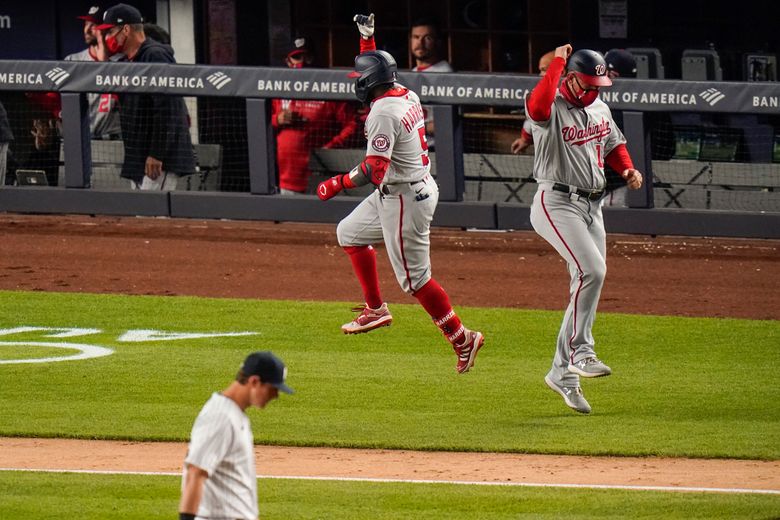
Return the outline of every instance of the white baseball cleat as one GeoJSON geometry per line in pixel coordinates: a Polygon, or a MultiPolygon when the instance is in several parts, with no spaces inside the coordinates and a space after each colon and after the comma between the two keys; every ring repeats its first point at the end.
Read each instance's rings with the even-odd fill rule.
{"type": "Polygon", "coordinates": [[[392,316],[389,311],[387,304],[383,303],[378,309],[370,309],[367,304],[353,308],[353,312],[359,312],[361,313],[352,321],[340,327],[345,334],[350,334],[365,333],[380,327],[389,326],[392,322],[392,316]]]}
{"type": "Polygon", "coordinates": [[[568,366],[568,371],[579,375],[583,377],[591,378],[609,376],[612,372],[610,368],[596,357],[592,356],[581,360],[568,366]]]}
{"type": "Polygon", "coordinates": [[[565,404],[574,410],[580,413],[587,414],[591,413],[591,407],[585,398],[583,394],[580,386],[565,386],[554,381],[548,374],[544,379],[548,387],[563,397],[565,404]]]}

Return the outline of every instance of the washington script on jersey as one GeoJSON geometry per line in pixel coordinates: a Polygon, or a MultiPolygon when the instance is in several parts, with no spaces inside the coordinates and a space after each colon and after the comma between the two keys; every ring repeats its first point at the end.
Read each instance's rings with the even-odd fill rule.
{"type": "Polygon", "coordinates": [[[0,72],[0,84],[13,84],[28,85],[43,84],[42,75],[34,73],[14,73],[0,72]]]}
{"type": "Polygon", "coordinates": [[[199,77],[165,76],[141,76],[135,75],[131,76],[125,75],[96,75],[95,80],[96,86],[143,86],[171,88],[194,89],[204,89],[204,81],[199,77]]]}
{"type": "Polygon", "coordinates": [[[602,118],[601,122],[597,124],[590,124],[585,128],[580,128],[576,126],[564,126],[561,131],[564,142],[574,141],[572,145],[581,145],[587,142],[595,139],[600,140],[610,134],[611,130],[610,123],[608,120],[602,118]]]}

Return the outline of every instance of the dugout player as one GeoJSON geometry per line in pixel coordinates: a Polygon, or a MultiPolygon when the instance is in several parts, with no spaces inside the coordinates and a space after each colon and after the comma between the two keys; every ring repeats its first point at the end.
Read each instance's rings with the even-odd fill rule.
{"type": "Polygon", "coordinates": [[[215,392],[202,408],[193,425],[188,451],[184,463],[182,482],[182,492],[179,508],[179,520],[193,520],[199,518],[255,520],[258,516],[257,480],[251,425],[245,410],[251,406],[263,408],[272,400],[278,397],[279,390],[292,395],[293,390],[285,384],[287,370],[283,362],[269,351],[251,353],[243,363],[234,381],[223,392],[215,392]]]}
{"type": "Polygon", "coordinates": [[[545,377],[546,384],[561,396],[569,407],[580,413],[590,413],[591,409],[580,388],[580,377],[592,378],[611,375],[611,369],[596,356],[592,328],[606,272],[606,252],[605,233],[600,201],[605,193],[605,162],[621,175],[631,190],[640,188],[643,180],[641,172],[635,169],[625,146],[625,138],[615,124],[608,107],[598,96],[600,88],[611,85],[604,58],[594,50],[582,49],[572,54],[572,46],[567,44],[555,49],[555,56],[546,74],[526,99],[526,114],[531,119],[535,146],[534,175],[539,185],[531,207],[531,222],[535,231],[554,247],[567,263],[570,276],[570,300],[558,335],[556,351],[551,369],[545,377]]]}
{"type": "Polygon", "coordinates": [[[456,369],[458,373],[465,373],[473,366],[475,358],[484,341],[482,333],[467,329],[453,310],[446,292],[432,277],[430,259],[430,225],[438,200],[438,187],[431,176],[423,114],[418,95],[396,82],[397,64],[389,53],[376,50],[374,38],[374,15],[353,17],[361,34],[360,53],[355,59],[355,69],[349,76],[355,78],[356,98],[371,107],[364,127],[368,142],[366,158],[350,172],[332,177],[318,186],[318,196],[325,201],[344,190],[371,183],[377,188],[339,223],[337,230],[338,241],[349,256],[365,297],[365,306],[355,309],[361,311],[353,321],[342,326],[343,332],[349,334],[366,332],[392,323],[392,317],[380,294],[376,264],[376,254],[371,244],[384,240],[395,275],[403,290],[416,297],[452,345],[458,358],[456,369]]]}
{"type": "MultiPolygon", "coordinates": [[[[106,93],[87,93],[89,112],[91,138],[98,140],[116,140],[121,139],[121,131],[118,98],[118,94],[106,93]]],[[[79,52],[65,56],[64,61],[102,61],[101,57],[106,57],[106,51],[103,40],[96,33],[97,26],[102,23],[103,12],[99,6],[92,6],[85,15],[76,17],[83,21],[83,34],[87,48],[79,52]]],[[[111,61],[118,61],[122,55],[116,55],[111,61]]]]}

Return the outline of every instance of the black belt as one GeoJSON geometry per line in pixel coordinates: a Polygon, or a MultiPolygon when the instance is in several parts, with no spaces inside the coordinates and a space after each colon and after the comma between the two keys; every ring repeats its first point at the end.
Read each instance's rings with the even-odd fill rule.
{"type": "MultiPolygon", "coordinates": [[[[388,189],[387,185],[382,185],[380,190],[380,194],[381,193],[385,195],[390,195],[389,189],[388,189]]],[[[411,186],[413,186],[417,184],[426,182],[426,178],[416,181],[407,183],[411,186]]],[[[399,183],[402,184],[404,183],[399,183]]]]}
{"type": "Polygon", "coordinates": [[[560,183],[554,183],[552,189],[556,191],[567,193],[572,193],[576,194],[581,197],[585,198],[589,200],[594,201],[601,199],[605,195],[605,190],[588,190],[577,188],[572,187],[568,185],[560,183]]]}

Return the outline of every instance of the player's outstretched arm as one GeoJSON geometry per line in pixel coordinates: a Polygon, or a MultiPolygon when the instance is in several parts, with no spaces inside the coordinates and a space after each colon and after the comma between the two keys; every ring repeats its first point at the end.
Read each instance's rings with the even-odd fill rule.
{"type": "Polygon", "coordinates": [[[527,102],[527,112],[534,121],[545,121],[549,119],[551,114],[551,108],[554,101],[558,84],[568,58],[572,51],[572,45],[566,44],[555,49],[555,56],[546,73],[540,80],[536,87],[533,89],[527,102]]]}
{"type": "Polygon", "coordinates": [[[328,200],[336,195],[345,189],[350,189],[371,183],[377,186],[381,183],[390,164],[390,160],[384,157],[378,156],[367,156],[365,159],[348,173],[334,176],[318,185],[317,194],[321,200],[328,200]]]}
{"type": "Polygon", "coordinates": [[[356,24],[361,37],[360,42],[360,52],[362,53],[368,51],[376,50],[376,46],[374,38],[375,23],[374,22],[374,14],[372,13],[368,15],[356,14],[353,18],[353,20],[356,24]]]}

